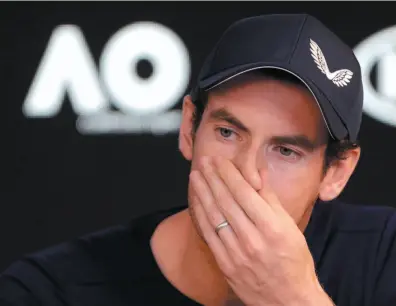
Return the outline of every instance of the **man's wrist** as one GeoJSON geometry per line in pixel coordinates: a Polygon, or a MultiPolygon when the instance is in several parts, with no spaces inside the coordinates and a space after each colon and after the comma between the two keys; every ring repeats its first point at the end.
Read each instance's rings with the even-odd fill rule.
{"type": "Polygon", "coordinates": [[[311,286],[311,288],[298,303],[295,303],[295,306],[335,306],[334,302],[332,300],[328,295],[320,284],[318,280],[314,282],[313,286],[311,286]]]}

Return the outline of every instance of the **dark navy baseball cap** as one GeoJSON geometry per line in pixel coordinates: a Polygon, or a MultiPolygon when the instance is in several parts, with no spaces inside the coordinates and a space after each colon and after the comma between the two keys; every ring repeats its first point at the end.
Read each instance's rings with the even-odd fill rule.
{"type": "Polygon", "coordinates": [[[354,54],[353,50],[316,18],[306,14],[276,14],[252,17],[240,20],[233,24],[227,29],[206,59],[199,75],[198,80],[191,92],[192,100],[196,101],[199,93],[203,91],[209,91],[219,85],[237,76],[250,71],[261,69],[276,69],[289,73],[297,78],[308,88],[315,98],[320,109],[330,134],[333,139],[339,140],[346,139],[356,142],[362,118],[363,96],[363,89],[360,66],[354,54]]]}

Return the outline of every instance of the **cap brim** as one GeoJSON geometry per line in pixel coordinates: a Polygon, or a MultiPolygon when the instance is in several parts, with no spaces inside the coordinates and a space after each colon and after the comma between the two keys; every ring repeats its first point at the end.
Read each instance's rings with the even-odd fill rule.
{"type": "Polygon", "coordinates": [[[202,80],[199,84],[201,90],[208,91],[240,75],[251,71],[265,69],[275,69],[284,71],[294,76],[302,82],[312,94],[316,101],[321,112],[326,125],[331,137],[334,139],[341,140],[348,136],[348,132],[343,122],[333,107],[331,103],[318,87],[309,79],[304,77],[301,72],[295,71],[289,67],[285,67],[281,65],[277,65],[266,63],[252,63],[250,64],[242,65],[228,69],[202,80]]]}

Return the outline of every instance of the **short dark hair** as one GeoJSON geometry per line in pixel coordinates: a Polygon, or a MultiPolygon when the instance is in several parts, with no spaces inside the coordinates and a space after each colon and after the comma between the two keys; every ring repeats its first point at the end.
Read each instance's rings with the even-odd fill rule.
{"type": "MultiPolygon", "coordinates": [[[[355,143],[347,139],[341,140],[336,140],[329,136],[325,153],[324,166],[324,172],[331,166],[331,164],[338,160],[343,160],[347,158],[346,153],[350,150],[356,149],[360,146],[357,140],[355,143]]],[[[263,69],[246,73],[246,77],[252,76],[254,77],[258,75],[262,78],[276,80],[294,84],[295,85],[302,86],[307,89],[305,85],[296,77],[289,73],[278,69],[266,69],[264,73],[263,69]]],[[[193,123],[192,134],[193,138],[198,128],[208,101],[208,92],[202,91],[196,95],[195,101],[193,101],[195,108],[192,119],[193,123]]]]}

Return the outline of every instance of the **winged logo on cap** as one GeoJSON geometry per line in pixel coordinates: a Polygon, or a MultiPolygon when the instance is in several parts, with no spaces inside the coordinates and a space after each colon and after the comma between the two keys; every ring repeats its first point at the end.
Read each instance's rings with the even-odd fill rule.
{"type": "Polygon", "coordinates": [[[353,72],[347,69],[342,69],[332,72],[331,73],[329,69],[324,55],[322,51],[316,42],[310,39],[310,47],[311,54],[317,66],[326,77],[339,87],[347,86],[353,76],[353,72]]]}

